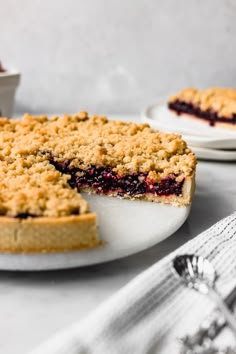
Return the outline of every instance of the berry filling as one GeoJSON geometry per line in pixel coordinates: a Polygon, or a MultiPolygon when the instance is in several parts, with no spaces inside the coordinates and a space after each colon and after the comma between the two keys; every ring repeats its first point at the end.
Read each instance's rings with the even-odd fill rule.
{"type": "MultiPolygon", "coordinates": [[[[15,215],[11,216],[14,218],[18,218],[22,219],[33,218],[39,217],[42,215],[31,214],[33,213],[24,212],[26,213],[19,213],[15,215]]],[[[77,209],[73,211],[71,211],[71,215],[79,215],[80,213],[81,212],[77,209]]]]}
{"type": "Polygon", "coordinates": [[[182,194],[182,190],[184,179],[181,181],[176,181],[176,175],[171,175],[163,179],[159,182],[154,182],[148,178],[147,174],[142,173],[122,176],[119,175],[110,168],[109,167],[93,166],[86,170],[84,170],[70,166],[70,160],[65,160],[62,164],[51,157],[50,162],[54,165],[56,169],[63,173],[69,174],[71,176],[69,183],[72,188],[77,188],[78,190],[87,188],[95,190],[99,194],[106,194],[114,192],[116,194],[120,196],[136,196],[146,194],[152,194],[162,196],[176,195],[178,196],[182,194]]]}
{"type": "Polygon", "coordinates": [[[168,105],[169,109],[173,110],[179,115],[182,113],[190,114],[202,119],[209,121],[210,126],[214,126],[216,122],[228,123],[232,124],[236,124],[236,113],[235,113],[230,117],[228,118],[224,117],[220,117],[217,112],[214,111],[209,109],[204,111],[199,108],[199,107],[195,106],[191,103],[183,102],[185,101],[175,100],[177,101],[168,103],[168,105]]]}
{"type": "Polygon", "coordinates": [[[38,216],[38,215],[33,214],[25,212],[26,213],[19,213],[13,216],[14,218],[18,218],[25,219],[30,217],[34,218],[38,216]]]}

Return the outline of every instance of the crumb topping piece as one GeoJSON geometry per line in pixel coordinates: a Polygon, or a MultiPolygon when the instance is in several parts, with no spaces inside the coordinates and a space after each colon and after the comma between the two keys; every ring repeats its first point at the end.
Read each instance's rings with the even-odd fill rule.
{"type": "Polygon", "coordinates": [[[211,110],[218,113],[218,117],[232,118],[233,115],[236,115],[236,90],[229,88],[211,88],[204,90],[198,90],[194,88],[188,88],[179,92],[177,95],[170,97],[169,103],[177,101],[181,101],[191,103],[195,106],[200,108],[202,111],[211,110]]]}
{"type": "Polygon", "coordinates": [[[172,174],[179,180],[192,175],[195,169],[196,161],[194,154],[190,151],[179,135],[163,133],[154,131],[146,124],[127,123],[119,121],[108,121],[106,117],[93,116],[90,120],[86,112],[82,112],[73,116],[66,115],[49,119],[45,116],[36,117],[26,114],[22,120],[10,120],[6,118],[0,118],[0,214],[14,216],[21,214],[49,216],[62,216],[88,212],[88,206],[76,189],[72,189],[68,182],[70,176],[57,171],[51,161],[52,157],[55,161],[62,162],[67,161],[69,167],[73,168],[88,169],[91,165],[100,166],[108,166],[121,176],[128,174],[145,173],[154,181],[158,181],[172,174]]]}

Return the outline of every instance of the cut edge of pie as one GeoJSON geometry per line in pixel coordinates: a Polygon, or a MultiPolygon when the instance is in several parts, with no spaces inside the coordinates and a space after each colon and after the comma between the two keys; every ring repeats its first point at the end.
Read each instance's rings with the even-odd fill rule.
{"type": "Polygon", "coordinates": [[[232,130],[236,130],[236,90],[228,88],[211,88],[204,90],[198,90],[194,88],[189,88],[182,90],[177,94],[169,98],[167,107],[177,115],[187,119],[200,120],[213,127],[219,127],[232,130]]]}
{"type": "MultiPolygon", "coordinates": [[[[171,204],[178,207],[185,206],[189,205],[191,203],[195,189],[195,174],[192,175],[185,178],[183,183],[181,187],[181,194],[179,195],[174,194],[166,195],[159,195],[148,193],[133,196],[133,197],[128,194],[123,194],[125,195],[120,196],[118,191],[113,191],[106,193],[107,196],[114,197],[118,197],[126,199],[135,200],[141,200],[149,202],[155,202],[165,204],[171,204]]],[[[96,190],[95,190],[91,188],[81,188],[81,191],[92,194],[97,194],[96,190]]]]}

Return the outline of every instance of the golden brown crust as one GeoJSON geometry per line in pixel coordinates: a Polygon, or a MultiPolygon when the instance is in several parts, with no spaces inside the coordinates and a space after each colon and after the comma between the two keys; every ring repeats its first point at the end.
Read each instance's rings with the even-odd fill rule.
{"type": "Polygon", "coordinates": [[[198,107],[203,111],[205,111],[209,109],[215,112],[217,112],[219,117],[228,118],[230,119],[236,112],[236,90],[229,88],[210,88],[203,90],[199,90],[195,88],[188,88],[181,91],[177,94],[169,98],[169,103],[174,102],[177,100],[185,102],[190,103],[198,107]]]}
{"type": "Polygon", "coordinates": [[[101,245],[101,242],[98,240],[96,230],[96,216],[93,212],[79,216],[55,217],[43,217],[22,219],[5,217],[0,217],[0,252],[7,253],[32,253],[59,252],[92,248],[101,245]]]}

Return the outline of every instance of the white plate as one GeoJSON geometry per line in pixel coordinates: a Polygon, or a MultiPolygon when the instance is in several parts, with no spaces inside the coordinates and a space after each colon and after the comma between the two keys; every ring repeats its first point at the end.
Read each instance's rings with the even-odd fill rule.
{"type": "Polygon", "coordinates": [[[212,160],[217,161],[215,160],[222,161],[236,161],[236,151],[231,151],[208,149],[195,146],[190,146],[190,147],[197,157],[201,159],[212,160]]]}
{"type": "Polygon", "coordinates": [[[92,250],[84,251],[77,251],[61,253],[41,254],[0,254],[0,269],[5,270],[45,270],[78,267],[100,263],[130,255],[148,248],[154,245],[168,237],[176,231],[186,220],[190,211],[190,206],[186,207],[178,207],[142,201],[132,201],[102,196],[92,195],[84,195],[89,202],[92,210],[98,214],[99,224],[99,231],[100,237],[107,243],[103,246],[92,250]]]}
{"type": "Polygon", "coordinates": [[[198,146],[203,148],[220,149],[236,149],[236,131],[229,131],[220,128],[212,127],[205,123],[187,119],[182,118],[180,119],[173,113],[169,110],[166,104],[161,103],[150,106],[144,111],[142,115],[142,119],[147,122],[154,128],[159,129],[163,131],[179,133],[183,135],[183,139],[186,140],[189,145],[194,146],[198,146]]]}

